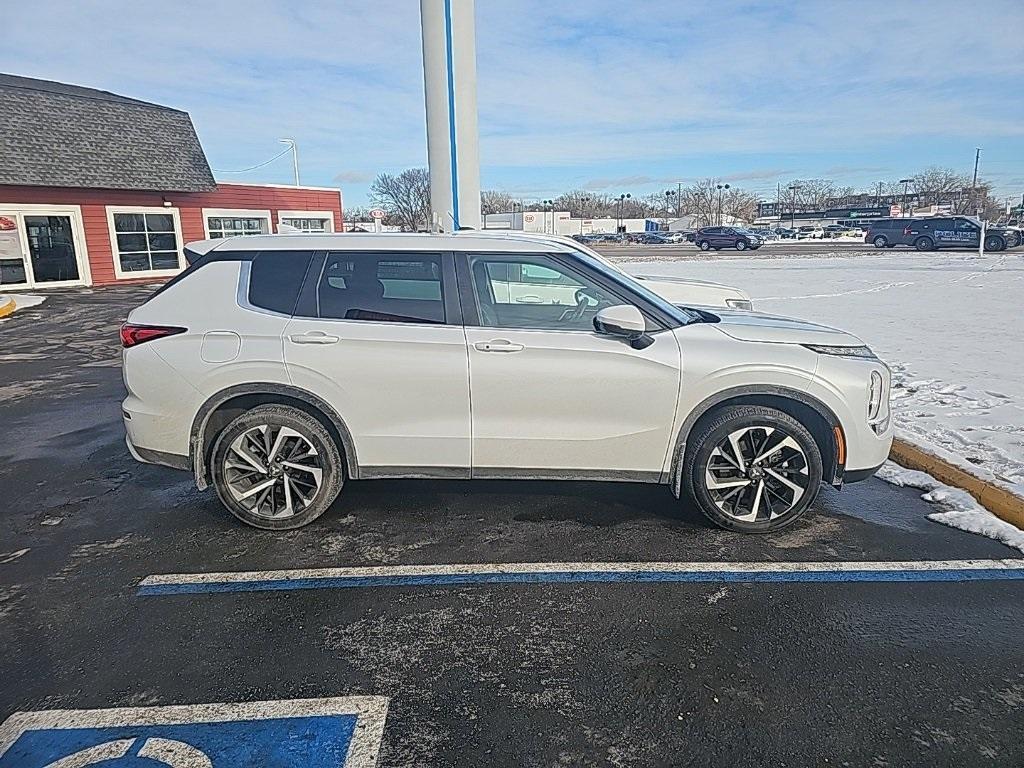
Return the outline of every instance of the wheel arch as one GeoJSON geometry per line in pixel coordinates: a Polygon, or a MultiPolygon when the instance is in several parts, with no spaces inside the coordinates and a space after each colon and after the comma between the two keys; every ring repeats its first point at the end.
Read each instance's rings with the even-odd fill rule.
{"type": "Polygon", "coordinates": [[[198,488],[205,489],[210,483],[210,458],[216,435],[237,415],[259,405],[270,404],[292,406],[316,418],[337,441],[349,479],[359,479],[357,455],[351,433],[341,416],[321,398],[303,389],[286,384],[253,382],[229,387],[208,398],[195,414],[190,432],[190,461],[198,488]]]}
{"type": "Polygon", "coordinates": [[[833,485],[841,485],[845,458],[845,436],[839,419],[829,407],[817,398],[805,392],[776,385],[753,385],[730,388],[714,394],[697,405],[685,418],[678,432],[673,451],[669,480],[674,494],[679,497],[682,486],[682,469],[688,437],[701,422],[723,407],[738,405],[758,405],[775,408],[794,417],[808,429],[817,444],[822,460],[822,478],[833,485]]]}

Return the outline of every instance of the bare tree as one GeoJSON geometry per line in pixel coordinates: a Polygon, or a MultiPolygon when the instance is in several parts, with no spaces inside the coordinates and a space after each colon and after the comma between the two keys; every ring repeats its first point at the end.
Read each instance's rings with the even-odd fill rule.
{"type": "Polygon", "coordinates": [[[503,213],[509,213],[513,211],[513,204],[515,200],[512,195],[506,192],[498,190],[485,190],[481,192],[481,213],[484,215],[503,213]]]}
{"type": "Polygon", "coordinates": [[[722,197],[722,211],[724,215],[746,223],[752,223],[757,215],[757,205],[760,197],[741,189],[732,187],[722,197]]]}
{"type": "Polygon", "coordinates": [[[396,224],[406,231],[416,231],[429,228],[431,220],[429,175],[427,170],[422,168],[406,169],[397,175],[385,173],[379,174],[370,187],[370,200],[386,211],[396,224]]]}
{"type": "Polygon", "coordinates": [[[605,206],[607,196],[581,189],[574,189],[563,193],[554,199],[554,206],[556,210],[565,210],[570,212],[572,216],[583,218],[596,216],[595,211],[602,210],[605,206]]]}

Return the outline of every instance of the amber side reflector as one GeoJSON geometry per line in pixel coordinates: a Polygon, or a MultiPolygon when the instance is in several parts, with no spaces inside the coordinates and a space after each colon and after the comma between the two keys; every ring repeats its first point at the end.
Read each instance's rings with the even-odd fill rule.
{"type": "Polygon", "coordinates": [[[845,465],[846,454],[845,439],[841,427],[836,425],[833,430],[837,454],[837,463],[840,465],[845,465]]]}

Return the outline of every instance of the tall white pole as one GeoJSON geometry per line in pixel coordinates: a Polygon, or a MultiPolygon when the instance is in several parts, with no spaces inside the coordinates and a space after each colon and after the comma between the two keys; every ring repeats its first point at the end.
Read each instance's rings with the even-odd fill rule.
{"type": "Polygon", "coordinates": [[[420,0],[424,72],[428,159],[431,189],[431,207],[438,226],[444,231],[455,231],[461,228],[481,229],[479,153],[477,119],[474,0],[420,0]]]}

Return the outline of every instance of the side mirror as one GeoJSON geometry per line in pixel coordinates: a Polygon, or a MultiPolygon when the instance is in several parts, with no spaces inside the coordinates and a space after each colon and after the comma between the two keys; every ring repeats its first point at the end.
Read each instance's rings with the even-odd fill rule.
{"type": "Polygon", "coordinates": [[[654,342],[646,333],[646,323],[642,314],[634,305],[617,305],[602,309],[595,316],[593,322],[596,332],[605,335],[617,336],[628,342],[635,349],[642,349],[654,342]]]}

